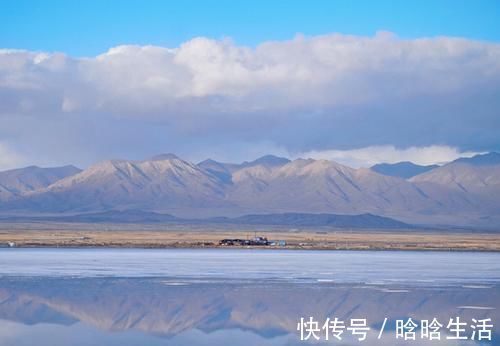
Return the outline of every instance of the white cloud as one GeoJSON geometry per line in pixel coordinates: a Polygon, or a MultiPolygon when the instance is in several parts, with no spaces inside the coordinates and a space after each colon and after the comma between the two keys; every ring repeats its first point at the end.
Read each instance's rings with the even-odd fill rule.
{"type": "Polygon", "coordinates": [[[4,143],[0,143],[0,170],[4,170],[8,169],[17,168],[25,162],[23,158],[18,154],[13,151],[4,143]]]}
{"type": "Polygon", "coordinates": [[[395,163],[405,161],[409,161],[421,165],[443,164],[457,159],[461,157],[471,157],[479,153],[470,151],[462,152],[455,148],[447,146],[437,146],[437,145],[422,147],[411,147],[403,149],[399,149],[393,146],[388,145],[384,146],[371,146],[363,148],[348,150],[335,150],[313,151],[302,153],[297,157],[332,160],[352,167],[370,167],[378,163],[395,163]]]}
{"type": "Polygon", "coordinates": [[[202,37],[193,39],[174,49],[152,46],[118,46],[97,57],[75,59],[59,53],[44,53],[6,50],[0,51],[0,74],[3,86],[21,91],[37,90],[47,92],[65,102],[68,91],[81,96],[84,102],[75,102],[85,109],[98,109],[119,113],[125,112],[140,115],[160,109],[165,117],[175,116],[179,102],[186,108],[185,100],[199,103],[203,110],[240,112],[247,113],[249,109],[293,111],[298,107],[309,109],[321,109],[338,105],[364,103],[380,99],[389,100],[431,93],[447,93],[490,81],[498,82],[500,74],[500,45],[455,38],[437,38],[404,40],[387,33],[380,33],[373,37],[361,37],[336,34],[312,37],[299,36],[289,41],[263,43],[254,49],[236,45],[229,40],[214,40],[202,37]],[[223,103],[213,99],[222,98],[223,103]]]}
{"type": "MultiPolygon", "coordinates": [[[[291,152],[304,152],[326,148],[361,148],[389,143],[398,147],[425,146],[440,143],[459,148],[500,149],[498,110],[500,106],[500,44],[448,37],[401,39],[392,34],[382,32],[372,37],[333,34],[309,37],[299,35],[288,41],[263,42],[255,48],[240,46],[228,39],[220,40],[198,37],[173,48],[129,45],[114,47],[97,57],[75,58],[60,53],[0,50],[0,139],[17,149],[22,142],[21,152],[44,150],[44,155],[56,158],[59,152],[65,152],[64,162],[83,155],[102,159],[109,155],[127,157],[131,151],[136,154],[169,151],[190,147],[193,155],[211,146],[230,148],[235,141],[252,145],[262,143],[291,152]]],[[[232,152],[231,157],[245,154],[232,152]]]]}

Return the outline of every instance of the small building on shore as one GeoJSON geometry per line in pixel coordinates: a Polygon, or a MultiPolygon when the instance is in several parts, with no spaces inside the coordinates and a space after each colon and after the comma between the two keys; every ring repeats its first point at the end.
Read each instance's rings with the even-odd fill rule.
{"type": "Polygon", "coordinates": [[[283,247],[286,246],[286,241],[282,240],[270,241],[265,237],[255,236],[254,238],[250,239],[227,238],[219,241],[219,246],[279,246],[283,247]]]}

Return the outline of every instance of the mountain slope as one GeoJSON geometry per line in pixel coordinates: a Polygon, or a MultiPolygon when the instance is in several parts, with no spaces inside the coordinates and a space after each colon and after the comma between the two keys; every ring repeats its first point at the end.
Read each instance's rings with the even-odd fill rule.
{"type": "Polygon", "coordinates": [[[500,153],[496,152],[491,152],[489,153],[476,155],[470,158],[460,158],[452,162],[455,163],[463,163],[476,166],[484,166],[499,165],[500,163],[500,153]]]}
{"type": "Polygon", "coordinates": [[[299,159],[281,167],[272,168],[254,167],[240,170],[233,175],[234,186],[228,194],[230,199],[243,206],[257,208],[257,212],[270,211],[318,212],[353,213],[361,213],[368,212],[376,214],[384,213],[389,209],[394,211],[403,210],[417,210],[436,205],[410,183],[402,179],[381,175],[366,169],[354,169],[328,160],[307,160],[299,159]]]}
{"type": "Polygon", "coordinates": [[[466,192],[478,193],[491,192],[500,188],[500,154],[493,153],[482,155],[477,155],[471,158],[465,158],[456,160],[443,166],[429,172],[414,177],[410,180],[417,183],[433,183],[446,186],[449,188],[466,192]]]}
{"type": "Polygon", "coordinates": [[[472,158],[466,159],[460,159],[423,174],[414,177],[410,180],[429,195],[443,203],[449,203],[449,196],[453,193],[460,196],[470,204],[470,205],[488,212],[498,212],[500,208],[500,156],[496,152],[484,155],[478,155],[472,158]]]}
{"type": "Polygon", "coordinates": [[[187,206],[192,208],[216,205],[223,194],[222,183],[219,178],[204,171],[192,164],[171,155],[164,155],[142,161],[110,160],[99,163],[73,176],[60,180],[44,189],[31,193],[28,199],[17,201],[16,206],[21,209],[25,208],[30,209],[62,211],[77,210],[103,210],[120,208],[141,209],[156,209],[175,208],[187,206]]]}
{"type": "Polygon", "coordinates": [[[44,188],[61,179],[81,172],[81,170],[69,164],[68,166],[45,168],[34,166],[0,172],[0,201],[24,194],[24,193],[44,188]]]}

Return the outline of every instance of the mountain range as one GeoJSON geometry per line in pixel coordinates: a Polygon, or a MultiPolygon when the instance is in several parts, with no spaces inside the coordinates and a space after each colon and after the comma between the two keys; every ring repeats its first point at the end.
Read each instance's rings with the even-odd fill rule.
{"type": "Polygon", "coordinates": [[[396,174],[403,167],[416,168],[408,164],[377,167],[356,169],[328,160],[298,159],[292,160],[268,155],[254,161],[237,164],[206,160],[196,164],[168,153],[143,160],[105,160],[82,170],[72,166],[49,168],[30,167],[0,172],[0,212],[4,215],[69,215],[110,211],[136,210],[167,214],[190,219],[222,217],[238,217],[249,214],[335,214],[354,215],[373,214],[415,224],[493,227],[500,226],[500,153],[491,153],[461,159],[436,167],[427,167],[418,174],[396,174]]]}

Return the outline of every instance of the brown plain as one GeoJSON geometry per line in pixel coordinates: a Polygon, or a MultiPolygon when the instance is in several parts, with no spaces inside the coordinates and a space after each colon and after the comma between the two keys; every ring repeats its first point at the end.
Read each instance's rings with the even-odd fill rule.
{"type": "MultiPolygon", "coordinates": [[[[318,231],[311,230],[291,231],[272,230],[268,231],[259,230],[256,235],[266,237],[270,240],[286,240],[286,247],[267,246],[264,248],[310,249],[349,250],[432,250],[455,251],[500,251],[500,233],[477,233],[451,232],[439,233],[424,231],[389,231],[371,230],[356,231],[340,230],[318,231]]],[[[4,230],[0,230],[0,244],[5,246],[10,242],[14,242],[16,247],[107,247],[160,248],[248,248],[236,246],[219,246],[219,240],[227,238],[236,238],[245,239],[254,237],[254,230],[194,230],[190,231],[160,230],[22,230],[4,230]]]]}

